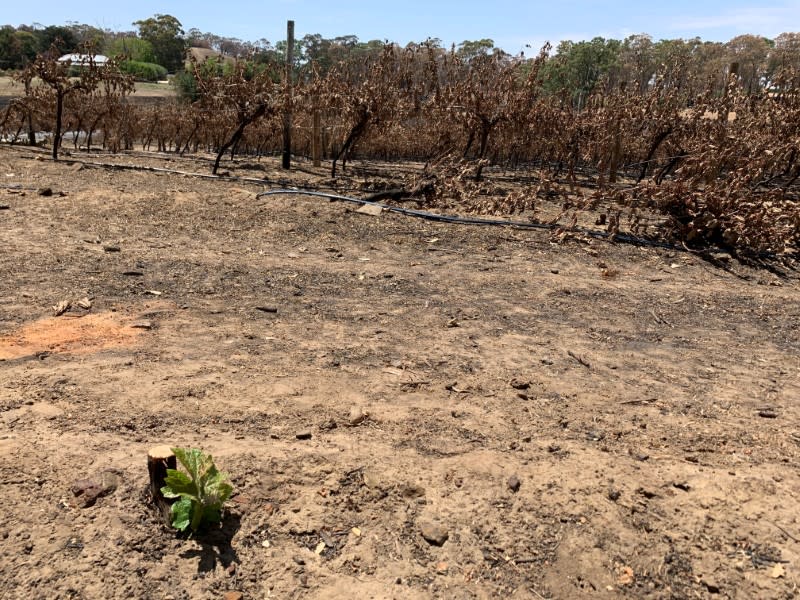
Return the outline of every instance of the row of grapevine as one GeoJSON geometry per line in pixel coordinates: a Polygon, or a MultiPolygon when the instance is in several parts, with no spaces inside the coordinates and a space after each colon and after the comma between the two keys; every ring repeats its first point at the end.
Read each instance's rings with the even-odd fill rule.
{"type": "Polygon", "coordinates": [[[744,85],[732,64],[725,89],[701,81],[679,60],[666,62],[644,86],[638,73],[630,73],[631,81],[601,82],[577,105],[571,96],[549,92],[544,69],[549,47],[532,60],[495,53],[467,57],[424,44],[402,48],[388,44],[378,53],[334,65],[321,74],[312,62],[294,74],[290,95],[281,66],[238,61],[234,65],[210,62],[193,65],[194,92],[189,100],[154,103],[131,102],[131,81],[113,65],[101,68],[89,64],[76,79],[51,56],[43,55],[18,78],[27,91],[0,115],[0,127],[7,136],[38,129],[54,130],[57,141],[63,130],[95,132],[83,145],[98,144],[113,152],[139,148],[170,152],[215,152],[215,174],[225,154],[269,154],[279,151],[282,114],[293,111],[295,154],[310,154],[317,134],[334,178],[351,157],[424,162],[426,166],[417,178],[429,181],[428,203],[455,202],[464,210],[511,213],[533,208],[541,199],[558,197],[569,208],[590,208],[603,205],[615,212],[609,223],[612,233],[625,221],[634,233],[642,227],[642,213],[664,214],[659,235],[686,243],[777,254],[797,252],[800,235],[800,208],[797,184],[800,174],[800,74],[790,66],[777,72],[769,84],[755,91],[744,85]],[[526,184],[515,194],[492,198],[485,181],[489,166],[513,170],[526,184]]]}

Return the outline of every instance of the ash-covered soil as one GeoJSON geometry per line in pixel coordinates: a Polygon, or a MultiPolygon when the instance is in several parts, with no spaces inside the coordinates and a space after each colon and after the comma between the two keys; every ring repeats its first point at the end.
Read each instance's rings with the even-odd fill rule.
{"type": "MultiPolygon", "coordinates": [[[[722,269],[691,253],[578,239],[553,244],[549,232],[439,224],[391,214],[365,216],[352,205],[295,195],[255,198],[266,186],[82,166],[67,155],[58,164],[25,150],[2,148],[0,154],[0,481],[5,504],[0,522],[0,595],[4,598],[246,599],[268,598],[795,598],[800,570],[800,296],[797,273],[788,268],[754,269],[731,260],[722,269]],[[198,447],[210,452],[237,489],[222,528],[187,539],[166,528],[148,502],[147,450],[161,444],[198,447]],[[80,485],[86,478],[102,486],[101,496],[87,499],[80,485]],[[57,317],[52,308],[67,300],[71,306],[57,317]]],[[[231,173],[309,185],[325,179],[324,169],[281,173],[272,158],[231,173]]],[[[102,159],[207,171],[204,164],[152,156],[102,159]]]]}

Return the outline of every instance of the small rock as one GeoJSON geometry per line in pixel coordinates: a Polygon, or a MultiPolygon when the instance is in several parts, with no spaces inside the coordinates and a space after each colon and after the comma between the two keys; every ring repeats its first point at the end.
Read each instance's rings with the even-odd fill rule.
{"type": "Polygon", "coordinates": [[[65,547],[66,549],[75,550],[81,550],[84,548],[84,544],[80,538],[76,537],[71,537],[66,540],[65,547]]]}
{"type": "Polygon", "coordinates": [[[712,579],[708,578],[709,577],[704,577],[701,582],[705,586],[707,590],[711,594],[718,594],[722,591],[718,583],[712,579]]]}
{"type": "Polygon", "coordinates": [[[531,382],[526,380],[520,380],[515,378],[510,381],[511,387],[518,390],[528,390],[531,386],[531,382]]]}
{"type": "Polygon", "coordinates": [[[507,485],[510,490],[514,493],[518,492],[521,486],[521,482],[517,475],[512,475],[507,481],[507,485]]]}
{"type": "Polygon", "coordinates": [[[445,574],[447,573],[449,568],[448,563],[444,562],[438,562],[436,565],[436,572],[440,574],[445,574]]]}
{"type": "Polygon", "coordinates": [[[642,487],[641,487],[637,489],[637,493],[643,496],[647,499],[651,499],[659,497],[657,493],[651,490],[646,489],[642,487]]]}
{"type": "Polygon", "coordinates": [[[70,300],[63,300],[57,304],[52,307],[53,309],[54,316],[60,316],[66,312],[71,308],[72,304],[70,300]]]}
{"type": "Polygon", "coordinates": [[[312,439],[312,432],[308,430],[304,430],[299,432],[295,435],[296,439],[301,440],[308,440],[312,439]]]}
{"type": "Polygon", "coordinates": [[[359,425],[365,421],[368,417],[368,413],[364,412],[360,407],[355,406],[351,408],[348,419],[350,426],[355,426],[359,425]]]}
{"type": "Polygon", "coordinates": [[[0,210],[10,210],[10,205],[6,204],[0,204],[0,210]]]}
{"type": "Polygon", "coordinates": [[[380,206],[364,204],[360,208],[355,211],[356,213],[363,214],[371,216],[380,216],[384,209],[380,206]]]}
{"type": "Polygon", "coordinates": [[[102,496],[109,495],[115,492],[121,483],[121,477],[116,473],[108,470],[101,472],[99,484],[103,492],[102,496]]]}
{"type": "Polygon", "coordinates": [[[77,497],[80,504],[83,508],[87,508],[93,506],[98,498],[106,494],[101,484],[89,479],[81,479],[75,481],[71,488],[72,493],[77,497]]]}
{"type": "Polygon", "coordinates": [[[142,320],[144,321],[137,321],[131,324],[130,327],[139,329],[150,330],[154,327],[153,326],[152,322],[142,320]]]}
{"type": "Polygon", "coordinates": [[[449,538],[449,534],[447,530],[440,525],[428,522],[420,524],[420,531],[422,536],[429,544],[441,547],[449,538]]]}
{"type": "Polygon", "coordinates": [[[362,474],[363,481],[366,486],[371,489],[380,488],[382,483],[380,478],[378,474],[373,471],[365,470],[362,474]]]}
{"type": "Polygon", "coordinates": [[[758,415],[763,418],[772,419],[776,419],[778,416],[778,412],[773,408],[763,408],[758,411],[758,415]]]}
{"type": "Polygon", "coordinates": [[[117,253],[121,251],[121,250],[120,246],[116,245],[103,245],[103,250],[108,253],[117,253]]]}
{"type": "Polygon", "coordinates": [[[223,594],[223,600],[243,600],[243,593],[236,591],[228,591],[223,594]]]}
{"type": "Polygon", "coordinates": [[[605,433],[601,431],[597,430],[592,430],[586,433],[586,440],[595,442],[602,441],[605,437],[605,433]]]}
{"type": "Polygon", "coordinates": [[[49,187],[44,187],[46,188],[41,188],[37,191],[38,195],[45,197],[49,197],[53,195],[53,189],[49,187]]]}
{"type": "Polygon", "coordinates": [[[330,431],[335,429],[339,426],[336,421],[332,419],[328,419],[328,420],[319,425],[320,431],[330,431]]]}
{"type": "Polygon", "coordinates": [[[263,312],[272,314],[276,314],[278,312],[278,308],[273,306],[255,306],[256,310],[263,312]]]}
{"type": "Polygon", "coordinates": [[[607,496],[608,496],[609,500],[616,502],[621,496],[621,492],[618,490],[611,488],[613,489],[609,489],[607,496]]]}

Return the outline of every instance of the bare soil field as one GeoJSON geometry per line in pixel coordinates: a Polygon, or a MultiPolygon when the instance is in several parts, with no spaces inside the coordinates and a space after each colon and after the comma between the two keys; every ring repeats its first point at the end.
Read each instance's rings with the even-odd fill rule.
{"type": "MultiPolygon", "coordinates": [[[[4,504],[0,525],[0,598],[162,599],[313,598],[796,598],[800,573],[800,297],[797,272],[785,267],[755,269],[732,260],[722,269],[689,252],[578,239],[553,244],[550,232],[441,224],[384,212],[377,216],[357,213],[357,206],[298,195],[255,197],[268,186],[177,175],[89,168],[66,155],[57,164],[27,149],[0,148],[0,479],[4,504]],[[146,452],[158,444],[203,448],[229,476],[236,490],[222,527],[193,537],[175,535],[149,503],[146,452]],[[97,484],[101,493],[88,495],[86,479],[97,484]],[[67,301],[71,307],[56,317],[53,307],[67,301]]],[[[281,172],[272,158],[232,164],[230,173],[301,186],[323,182],[327,168],[281,172]]],[[[208,164],[153,155],[146,164],[207,172],[208,164]]],[[[128,163],[145,159],[121,156],[102,160],[128,163]]]]}
{"type": "MultiPolygon", "coordinates": [[[[156,83],[144,82],[135,82],[135,92],[130,96],[134,100],[150,101],[160,98],[174,98],[176,95],[175,89],[169,83],[163,82],[156,83]]],[[[5,106],[14,98],[24,96],[24,88],[19,84],[15,84],[10,76],[0,76],[0,108],[5,106]]]]}

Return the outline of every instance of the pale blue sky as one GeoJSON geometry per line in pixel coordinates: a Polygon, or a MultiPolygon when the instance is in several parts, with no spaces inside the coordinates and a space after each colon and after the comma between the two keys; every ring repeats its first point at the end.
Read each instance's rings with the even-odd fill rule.
{"type": "Polygon", "coordinates": [[[361,40],[382,39],[403,43],[437,37],[447,45],[469,39],[490,38],[509,53],[517,53],[528,44],[537,49],[544,41],[583,40],[598,36],[621,39],[633,33],[648,33],[655,39],[700,37],[705,40],[725,41],[744,32],[773,37],[782,32],[800,30],[800,0],[768,0],[760,2],[731,0],[674,0],[627,2],[604,2],[588,0],[561,0],[516,2],[508,0],[459,1],[397,0],[391,2],[332,0],[280,0],[247,2],[238,0],[149,1],[108,1],[46,0],[30,1],[4,0],[0,15],[0,24],[31,24],[58,25],[73,21],[116,30],[131,30],[133,21],[163,12],[179,18],[186,30],[193,27],[220,35],[252,41],[264,38],[274,42],[285,37],[286,19],[296,20],[296,37],[318,32],[325,37],[354,34],[361,40]]]}

